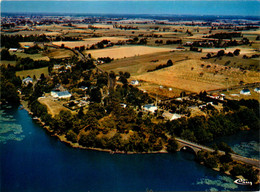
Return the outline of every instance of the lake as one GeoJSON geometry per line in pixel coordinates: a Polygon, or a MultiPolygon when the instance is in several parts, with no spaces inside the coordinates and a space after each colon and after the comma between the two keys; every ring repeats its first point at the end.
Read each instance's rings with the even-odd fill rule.
{"type": "MultiPolygon", "coordinates": [[[[20,110],[14,107],[6,106],[0,110],[0,143],[1,165],[1,191],[151,191],[219,191],[223,190],[234,191],[243,191],[250,190],[255,191],[260,190],[249,186],[239,186],[233,183],[234,178],[225,175],[207,168],[195,162],[193,154],[186,152],[179,152],[172,154],[135,154],[131,155],[119,154],[111,154],[103,152],[79,149],[75,149],[60,141],[55,137],[50,136],[48,132],[32,120],[31,117],[25,109],[20,110]]],[[[243,140],[242,143],[249,143],[255,141],[243,140]]],[[[236,139],[236,145],[241,145],[240,141],[236,139]]]]}

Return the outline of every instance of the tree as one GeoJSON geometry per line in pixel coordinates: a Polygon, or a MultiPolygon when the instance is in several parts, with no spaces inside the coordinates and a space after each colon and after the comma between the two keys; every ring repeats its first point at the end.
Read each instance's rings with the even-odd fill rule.
{"type": "Polygon", "coordinates": [[[96,147],[96,133],[93,131],[91,131],[87,134],[85,133],[81,135],[80,139],[79,140],[79,144],[86,147],[96,147]]]}
{"type": "Polygon", "coordinates": [[[46,80],[46,78],[43,72],[40,77],[41,82],[42,81],[46,80]]]}
{"type": "Polygon", "coordinates": [[[225,52],[224,50],[220,50],[219,52],[218,50],[217,57],[224,56],[225,52]]]}
{"type": "Polygon", "coordinates": [[[233,161],[231,156],[230,153],[225,152],[225,155],[222,155],[219,159],[222,164],[224,163],[228,163],[233,161]]]}
{"type": "Polygon", "coordinates": [[[101,98],[102,96],[99,88],[93,88],[92,90],[91,88],[90,95],[90,100],[94,102],[99,103],[101,102],[101,98]]]}
{"type": "Polygon", "coordinates": [[[185,97],[186,96],[186,92],[184,91],[183,90],[180,94],[180,97],[185,97]]]}
{"type": "Polygon", "coordinates": [[[217,144],[218,149],[226,152],[227,153],[226,158],[228,155],[228,153],[233,153],[233,151],[231,147],[227,144],[223,142],[219,142],[221,143],[217,144]]]}
{"type": "Polygon", "coordinates": [[[188,141],[197,142],[197,140],[195,136],[194,137],[194,132],[187,129],[185,130],[183,130],[181,134],[181,138],[188,140],[188,141]]]}
{"type": "Polygon", "coordinates": [[[19,103],[20,101],[17,91],[17,90],[13,83],[12,83],[8,81],[3,81],[3,79],[1,79],[1,99],[5,99],[9,102],[15,103],[19,103]]]}
{"type": "Polygon", "coordinates": [[[167,149],[168,152],[176,152],[178,148],[178,144],[174,138],[172,138],[168,140],[167,149]]]}
{"type": "Polygon", "coordinates": [[[236,56],[238,56],[240,53],[240,49],[237,49],[232,53],[236,56]]]}
{"type": "Polygon", "coordinates": [[[5,60],[12,61],[16,59],[17,58],[16,55],[10,55],[9,51],[7,50],[9,49],[2,49],[1,54],[1,60],[5,60]]]}
{"type": "Polygon", "coordinates": [[[125,72],[124,74],[125,78],[128,78],[126,79],[130,78],[130,73],[129,72],[125,72]]]}
{"type": "Polygon", "coordinates": [[[69,130],[66,135],[66,138],[73,143],[76,143],[77,141],[77,135],[73,130],[69,130]]]}
{"type": "Polygon", "coordinates": [[[167,61],[167,66],[172,66],[173,64],[172,60],[171,59],[167,61]]]}
{"type": "Polygon", "coordinates": [[[211,157],[206,158],[204,162],[206,164],[204,165],[210,168],[216,168],[217,166],[217,158],[215,156],[211,156],[211,157]]]}
{"type": "Polygon", "coordinates": [[[230,166],[228,165],[230,164],[225,163],[221,165],[223,166],[220,167],[220,171],[223,172],[224,172],[228,171],[230,166]]]}

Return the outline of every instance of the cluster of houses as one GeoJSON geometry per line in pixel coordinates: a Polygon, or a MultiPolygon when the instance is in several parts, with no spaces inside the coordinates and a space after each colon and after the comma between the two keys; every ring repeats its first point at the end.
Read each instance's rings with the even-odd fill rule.
{"type": "MultiPolygon", "coordinates": [[[[165,111],[164,112],[162,115],[162,116],[171,121],[174,120],[178,119],[184,116],[176,113],[172,113],[165,111]]],[[[155,105],[151,104],[147,104],[143,106],[142,105],[142,110],[147,112],[154,113],[160,109],[155,105]]]]}
{"type": "MultiPolygon", "coordinates": [[[[240,95],[251,95],[251,93],[249,89],[244,89],[240,91],[240,95]]],[[[253,90],[255,91],[253,92],[260,93],[260,87],[258,87],[253,90]]]]}

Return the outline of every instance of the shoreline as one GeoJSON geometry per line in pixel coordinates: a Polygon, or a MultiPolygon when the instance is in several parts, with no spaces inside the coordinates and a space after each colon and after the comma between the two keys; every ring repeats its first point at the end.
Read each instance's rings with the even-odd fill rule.
{"type": "MultiPolygon", "coordinates": [[[[76,143],[72,143],[72,142],[67,140],[65,136],[66,135],[59,135],[55,133],[56,134],[51,134],[51,136],[57,137],[60,141],[65,143],[71,146],[71,147],[80,149],[96,151],[109,153],[112,154],[124,154],[128,155],[135,154],[165,154],[170,153],[163,149],[160,151],[142,152],[134,152],[120,151],[118,150],[114,151],[109,149],[93,148],[89,147],[85,147],[76,143]]],[[[47,133],[53,133],[52,129],[51,131],[48,125],[47,127],[44,122],[38,117],[36,117],[36,119],[41,126],[49,132],[47,133]]],[[[21,100],[21,105],[24,106],[20,109],[25,109],[28,113],[28,114],[32,116],[33,114],[27,106],[28,102],[23,100],[21,100]]],[[[230,173],[229,171],[223,172],[220,171],[219,167],[215,168],[210,168],[213,170],[224,174],[229,176],[233,177],[230,173]]],[[[253,185],[258,185],[260,182],[260,171],[258,175],[258,181],[253,185]]],[[[243,176],[235,176],[235,178],[243,178],[243,176]]],[[[255,168],[258,170],[259,170],[256,166],[255,168]]],[[[204,164],[199,163],[199,164],[203,165],[204,164]]]]}

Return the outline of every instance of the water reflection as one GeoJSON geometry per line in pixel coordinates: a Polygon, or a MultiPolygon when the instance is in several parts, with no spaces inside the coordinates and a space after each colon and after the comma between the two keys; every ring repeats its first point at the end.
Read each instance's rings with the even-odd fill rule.
{"type": "Polygon", "coordinates": [[[204,178],[199,180],[196,184],[199,185],[207,185],[211,188],[208,189],[208,191],[214,191],[225,190],[225,191],[238,189],[238,185],[234,184],[233,179],[227,176],[219,176],[218,178],[213,180],[209,178],[204,178]]]}
{"type": "Polygon", "coordinates": [[[25,135],[22,134],[23,132],[22,126],[19,124],[14,121],[16,121],[12,115],[9,115],[4,112],[4,110],[0,110],[0,128],[1,126],[0,133],[0,143],[2,143],[6,144],[7,141],[11,140],[20,141],[24,139],[25,135]]]}

